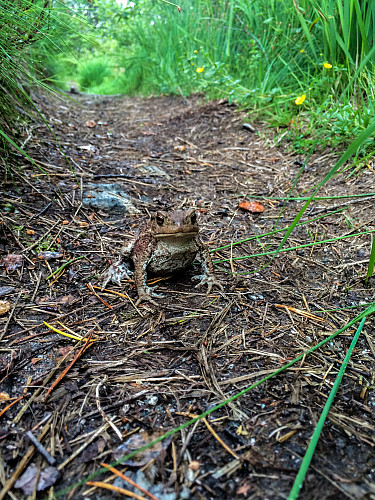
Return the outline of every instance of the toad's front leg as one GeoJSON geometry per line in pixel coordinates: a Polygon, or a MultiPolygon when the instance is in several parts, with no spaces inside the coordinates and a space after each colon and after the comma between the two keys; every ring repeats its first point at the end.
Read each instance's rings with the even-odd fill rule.
{"type": "Polygon", "coordinates": [[[140,302],[147,301],[154,305],[158,306],[158,303],[151,297],[162,297],[162,295],[155,293],[152,288],[147,285],[147,267],[150,261],[154,248],[154,244],[151,240],[146,247],[145,245],[142,249],[142,252],[138,253],[135,247],[132,257],[134,265],[134,280],[138,295],[138,299],[137,299],[136,304],[137,306],[140,302]]]}
{"type": "Polygon", "coordinates": [[[205,244],[201,240],[198,235],[196,240],[200,257],[203,269],[203,275],[195,276],[195,279],[200,279],[200,282],[196,286],[196,288],[201,286],[207,283],[208,287],[207,294],[209,294],[214,286],[217,286],[221,291],[225,291],[222,285],[215,276],[214,268],[210,254],[205,244]]]}
{"type": "Polygon", "coordinates": [[[121,286],[121,282],[123,278],[129,279],[129,275],[130,271],[128,263],[130,255],[134,245],[133,241],[129,243],[120,249],[120,256],[119,260],[112,264],[103,275],[101,290],[105,288],[109,281],[121,286]]]}

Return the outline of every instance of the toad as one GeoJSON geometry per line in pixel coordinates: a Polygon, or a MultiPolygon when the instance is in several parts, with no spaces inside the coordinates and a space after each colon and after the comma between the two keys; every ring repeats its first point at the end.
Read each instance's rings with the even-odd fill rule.
{"type": "Polygon", "coordinates": [[[156,305],[158,304],[151,298],[161,296],[154,292],[146,283],[147,275],[164,275],[183,271],[190,266],[198,254],[202,264],[204,274],[197,277],[200,281],[197,287],[207,283],[209,294],[215,284],[223,291],[222,286],[214,276],[213,266],[210,254],[200,238],[197,215],[194,209],[169,212],[161,211],[152,214],[151,218],[141,231],[135,240],[121,250],[122,258],[110,267],[105,274],[103,288],[111,279],[114,283],[121,284],[121,279],[128,276],[128,268],[125,261],[130,259],[134,265],[134,280],[138,295],[137,305],[144,300],[156,305]]]}

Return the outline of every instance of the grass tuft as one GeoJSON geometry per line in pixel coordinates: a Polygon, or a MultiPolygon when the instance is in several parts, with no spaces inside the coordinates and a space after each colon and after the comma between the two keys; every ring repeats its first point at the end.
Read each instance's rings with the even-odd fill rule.
{"type": "Polygon", "coordinates": [[[105,79],[112,75],[112,69],[108,61],[102,58],[98,59],[93,59],[80,66],[79,69],[78,81],[81,89],[83,90],[92,89],[96,87],[100,87],[103,83],[105,79]]]}

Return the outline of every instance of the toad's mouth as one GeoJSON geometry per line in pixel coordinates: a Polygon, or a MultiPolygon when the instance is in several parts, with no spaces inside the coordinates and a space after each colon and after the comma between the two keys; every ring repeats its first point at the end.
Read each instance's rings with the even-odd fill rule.
{"type": "Polygon", "coordinates": [[[198,233],[198,231],[188,231],[184,232],[184,231],[179,230],[175,232],[172,232],[174,231],[163,233],[157,233],[154,235],[156,239],[162,238],[166,238],[170,237],[177,238],[183,238],[196,236],[198,233]]]}

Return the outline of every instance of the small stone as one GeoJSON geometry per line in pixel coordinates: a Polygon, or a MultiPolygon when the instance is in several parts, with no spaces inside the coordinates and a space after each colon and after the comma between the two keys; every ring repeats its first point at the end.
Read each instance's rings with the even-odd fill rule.
{"type": "Polygon", "coordinates": [[[191,493],[190,489],[185,486],[184,486],[180,492],[180,497],[182,500],[186,500],[190,498],[191,494],[191,493]]]}
{"type": "Polygon", "coordinates": [[[189,467],[191,470],[196,471],[199,469],[200,465],[199,461],[194,460],[190,462],[189,467]]]}

